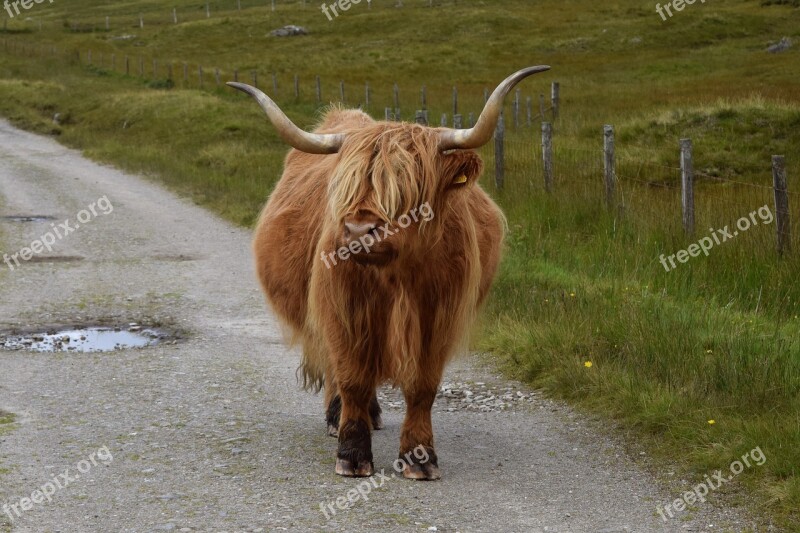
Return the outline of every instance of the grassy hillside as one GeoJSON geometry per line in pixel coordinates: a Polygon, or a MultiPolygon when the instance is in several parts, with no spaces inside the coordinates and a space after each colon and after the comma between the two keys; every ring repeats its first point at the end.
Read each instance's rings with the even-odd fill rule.
{"type": "MultiPolygon", "coordinates": [[[[557,79],[562,87],[561,116],[555,125],[556,185],[553,195],[542,191],[538,126],[508,131],[506,189],[494,191],[490,171],[483,182],[509,215],[508,250],[476,342],[497,357],[509,373],[618,421],[666,461],[682,464],[697,480],[760,445],[768,462],[739,476],[735,486],[755,495],[755,510],[786,530],[800,529],[800,292],[796,280],[800,265],[800,188],[800,9],[787,3],[736,0],[695,3],[663,22],[651,4],[625,0],[598,3],[587,0],[482,2],[410,0],[357,5],[330,22],[315,3],[278,1],[274,14],[261,0],[215,2],[207,19],[203,2],[131,1],[119,4],[77,0],[35,5],[26,16],[9,20],[0,51],[0,113],[26,128],[56,136],[94,158],[148,174],[240,224],[250,225],[279,174],[286,148],[251,101],[214,83],[215,67],[227,81],[236,69],[244,82],[256,70],[260,83],[301,126],[315,123],[321,108],[314,99],[314,77],[321,76],[324,102],[338,98],[339,81],[344,79],[348,104],[364,104],[364,83],[372,88],[371,114],[381,118],[397,82],[404,118],[419,108],[419,87],[426,84],[431,117],[452,113],[451,92],[458,85],[462,113],[479,113],[483,91],[523,65],[547,63],[554,69],[521,84],[522,96],[537,99],[557,79]],[[770,155],[786,155],[792,198],[794,252],[779,259],[774,251],[774,225],[766,222],[667,273],[658,260],[739,219],[772,202],[770,155]],[[677,140],[685,136],[695,141],[697,235],[689,238],[681,231],[677,140]],[[615,125],[618,151],[618,207],[610,211],[602,205],[602,124],[615,125]],[[268,31],[286,24],[306,26],[309,36],[272,38],[268,31]],[[766,53],[766,48],[786,36],[797,44],[781,54],[766,53]],[[293,76],[300,79],[301,98],[294,98],[293,76]],[[198,69],[205,71],[203,90],[198,88],[198,69]],[[278,77],[278,92],[272,90],[272,73],[278,77]],[[170,62],[175,83],[166,81],[170,62]],[[125,55],[132,75],[124,75],[125,55]],[[180,24],[171,22],[174,5],[180,24]],[[183,63],[191,76],[183,82],[183,63]]],[[[494,158],[491,146],[481,150],[490,169],[494,158]]]]}

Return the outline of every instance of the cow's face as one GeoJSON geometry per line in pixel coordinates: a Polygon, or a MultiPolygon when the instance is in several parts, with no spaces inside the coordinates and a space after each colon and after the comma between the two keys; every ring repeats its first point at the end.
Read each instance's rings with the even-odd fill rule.
{"type": "Polygon", "coordinates": [[[467,188],[472,186],[482,170],[482,163],[475,151],[461,150],[443,153],[438,149],[436,131],[419,125],[391,123],[377,123],[357,132],[350,132],[339,153],[340,159],[329,185],[329,210],[337,248],[347,248],[353,261],[362,265],[385,266],[402,257],[421,256],[437,239],[445,238],[439,218],[467,188]]]}
{"type": "Polygon", "coordinates": [[[543,65],[519,70],[500,83],[492,93],[474,126],[468,129],[430,128],[414,124],[364,121],[355,131],[307,132],[297,127],[280,109],[275,102],[257,88],[235,82],[228,84],[253,96],[276,127],[282,138],[295,149],[312,154],[337,154],[338,162],[329,183],[328,233],[336,245],[349,248],[345,253],[360,264],[385,265],[405,256],[424,259],[424,253],[437,239],[446,238],[440,219],[446,218],[446,210],[458,205],[451,199],[459,190],[470,186],[481,172],[482,162],[472,150],[482,146],[491,140],[501,115],[505,96],[524,78],[551,68],[543,65]],[[432,209],[430,217],[418,218],[421,209],[432,209]],[[369,242],[369,252],[364,247],[369,242]]]}

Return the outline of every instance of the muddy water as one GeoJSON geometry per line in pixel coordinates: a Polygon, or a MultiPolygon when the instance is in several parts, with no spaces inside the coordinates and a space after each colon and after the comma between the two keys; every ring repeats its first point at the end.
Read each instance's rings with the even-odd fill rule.
{"type": "Polygon", "coordinates": [[[48,334],[39,334],[15,336],[0,338],[0,348],[11,350],[25,350],[37,352],[107,352],[129,348],[137,348],[151,346],[156,344],[163,340],[163,335],[154,330],[141,330],[137,327],[130,330],[122,330],[118,328],[93,328],[66,330],[48,334]]]}

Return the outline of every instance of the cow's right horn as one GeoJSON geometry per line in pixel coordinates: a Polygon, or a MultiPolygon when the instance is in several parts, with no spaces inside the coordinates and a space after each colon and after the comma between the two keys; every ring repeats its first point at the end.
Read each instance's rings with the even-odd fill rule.
{"type": "Polygon", "coordinates": [[[503,101],[506,95],[521,81],[530,75],[549,70],[549,66],[541,65],[523,69],[513,74],[507,78],[497,87],[488,100],[474,127],[470,129],[442,129],[439,142],[439,150],[444,151],[455,149],[473,149],[481,147],[491,139],[498,122],[503,106],[503,101]]]}
{"type": "Polygon", "coordinates": [[[242,91],[255,98],[270,120],[277,129],[281,137],[291,146],[303,152],[314,154],[333,154],[339,151],[345,139],[345,134],[319,134],[306,132],[295,125],[282,111],[275,102],[260,90],[247,84],[235,82],[228,82],[227,85],[242,91]]]}

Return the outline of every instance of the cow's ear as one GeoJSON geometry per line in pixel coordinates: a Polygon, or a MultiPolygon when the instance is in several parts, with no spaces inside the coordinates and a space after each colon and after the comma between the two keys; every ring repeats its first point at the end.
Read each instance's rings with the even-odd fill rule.
{"type": "Polygon", "coordinates": [[[449,158],[442,176],[446,184],[446,189],[456,189],[468,186],[478,179],[483,169],[483,164],[480,158],[476,153],[468,151],[462,152],[455,152],[446,156],[449,158]]]}

